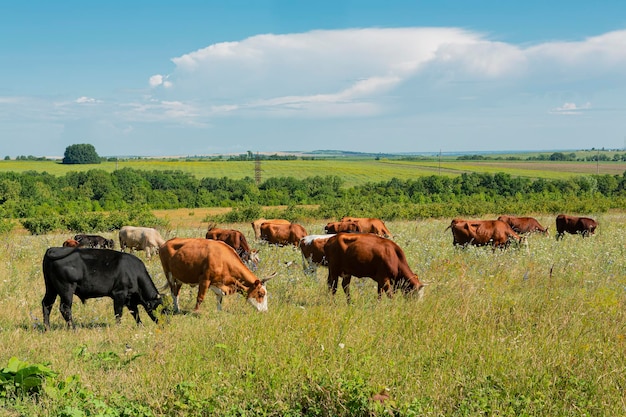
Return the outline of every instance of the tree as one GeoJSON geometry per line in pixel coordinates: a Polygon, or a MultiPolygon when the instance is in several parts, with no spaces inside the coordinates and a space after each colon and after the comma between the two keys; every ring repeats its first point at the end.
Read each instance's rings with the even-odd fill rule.
{"type": "Polygon", "coordinates": [[[62,161],[63,164],[97,164],[101,162],[100,158],[97,153],[93,145],[89,144],[75,144],[67,147],[65,151],[64,157],[62,161]]]}

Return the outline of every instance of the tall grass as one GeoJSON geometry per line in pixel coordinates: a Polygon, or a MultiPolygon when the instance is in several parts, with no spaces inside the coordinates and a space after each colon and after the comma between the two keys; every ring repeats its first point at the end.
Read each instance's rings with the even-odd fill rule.
{"type": "MultiPolygon", "coordinates": [[[[624,373],[626,369],[626,213],[601,214],[598,234],[588,239],[569,235],[557,243],[553,236],[532,235],[528,246],[493,252],[486,248],[453,249],[447,220],[387,223],[414,270],[428,284],[423,301],[398,296],[378,301],[373,280],[352,279],[353,303],[348,306],[340,289],[334,299],[326,291],[326,269],[321,267],[313,277],[303,273],[299,251],[289,247],[280,248],[254,243],[262,258],[258,276],[279,272],[267,285],[270,297],[268,314],[255,313],[238,295],[224,299],[224,311],[217,313],[214,298],[207,297],[198,315],[190,312],[195,303],[196,288],[184,287],[179,302],[185,313],[167,318],[155,326],[142,309],[145,327],[137,327],[127,310],[120,325],[115,324],[111,299],[93,299],[73,307],[77,331],[66,331],[56,302],[51,318],[52,332],[41,332],[41,300],[44,290],[40,262],[46,247],[60,244],[67,236],[5,236],[0,242],[0,330],[0,367],[12,356],[34,363],[46,363],[63,378],[78,375],[83,387],[106,403],[133,404],[147,415],[168,416],[239,415],[342,415],[346,416],[383,415],[468,416],[480,415],[596,416],[626,415],[624,373]],[[386,388],[391,398],[383,404],[370,400],[372,395],[386,388]]],[[[6,410],[25,415],[61,415],[78,397],[20,399],[6,410]]],[[[147,260],[140,253],[158,287],[165,281],[158,259],[147,260]]],[[[171,236],[201,236],[199,229],[171,230],[171,236]]],[[[303,224],[311,234],[320,232],[323,221],[303,224]]],[[[253,243],[249,224],[222,225],[241,229],[253,243]]],[[[539,217],[541,224],[553,226],[553,217],[539,217]]]]}

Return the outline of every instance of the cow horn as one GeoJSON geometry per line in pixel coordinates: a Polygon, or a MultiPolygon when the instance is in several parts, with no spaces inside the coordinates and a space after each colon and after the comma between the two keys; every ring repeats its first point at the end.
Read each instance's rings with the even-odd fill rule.
{"type": "Polygon", "coordinates": [[[261,280],[261,283],[264,284],[272,278],[276,276],[277,274],[276,270],[275,272],[274,272],[270,275],[266,277],[261,280]]]}

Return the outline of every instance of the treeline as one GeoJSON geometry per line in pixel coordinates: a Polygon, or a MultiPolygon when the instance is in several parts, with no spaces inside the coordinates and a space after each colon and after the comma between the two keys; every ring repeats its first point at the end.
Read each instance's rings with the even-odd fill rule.
{"type": "Polygon", "coordinates": [[[542,154],[530,156],[524,158],[515,156],[509,156],[505,157],[499,156],[492,157],[479,154],[467,155],[462,155],[456,158],[459,160],[515,160],[520,161],[524,160],[529,161],[585,161],[589,162],[602,161],[608,161],[619,162],[626,161],[626,153],[622,154],[616,153],[610,156],[605,153],[599,153],[582,157],[579,157],[574,153],[555,152],[551,154],[542,154]]]}
{"type": "Polygon", "coordinates": [[[113,230],[128,222],[155,223],[156,219],[149,217],[150,210],[161,209],[212,207],[234,207],[233,211],[217,221],[248,221],[263,214],[261,206],[288,206],[287,211],[272,213],[295,220],[306,218],[335,218],[350,214],[380,217],[387,220],[478,215],[489,213],[512,213],[601,212],[614,208],[626,208],[626,172],[622,175],[595,175],[579,176],[566,180],[531,179],[515,177],[505,173],[488,174],[474,173],[451,177],[433,175],[406,180],[395,179],[347,188],[338,176],[318,176],[300,180],[290,177],[270,178],[258,185],[252,178],[237,179],[208,177],[200,179],[182,171],[144,170],[125,168],[110,173],[97,169],[58,176],[30,171],[0,173],[0,217],[4,222],[0,227],[7,229],[10,219],[18,219],[31,233],[43,233],[57,229],[80,231],[113,230]]]}

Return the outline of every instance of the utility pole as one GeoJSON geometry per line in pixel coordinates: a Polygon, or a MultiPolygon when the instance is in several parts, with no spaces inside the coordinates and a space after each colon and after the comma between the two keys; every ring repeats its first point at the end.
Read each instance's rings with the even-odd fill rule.
{"type": "Polygon", "coordinates": [[[438,174],[441,175],[441,150],[440,148],[439,155],[439,159],[438,174]]]}
{"type": "Polygon", "coordinates": [[[260,185],[261,179],[261,160],[258,152],[256,153],[255,162],[255,181],[257,186],[260,185]]]}

